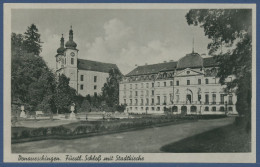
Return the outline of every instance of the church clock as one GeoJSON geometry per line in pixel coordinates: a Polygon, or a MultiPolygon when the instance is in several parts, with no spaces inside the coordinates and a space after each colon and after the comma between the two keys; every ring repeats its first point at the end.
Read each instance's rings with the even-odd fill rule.
{"type": "Polygon", "coordinates": [[[70,55],[73,57],[75,56],[75,53],[73,52],[72,51],[70,55]]]}

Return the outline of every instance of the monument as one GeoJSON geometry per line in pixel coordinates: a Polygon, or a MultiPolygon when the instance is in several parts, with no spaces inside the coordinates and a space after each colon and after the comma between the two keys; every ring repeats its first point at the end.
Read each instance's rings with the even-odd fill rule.
{"type": "Polygon", "coordinates": [[[72,120],[76,120],[76,117],[74,112],[75,108],[75,104],[74,103],[71,105],[71,109],[70,118],[68,119],[72,120]]]}
{"type": "Polygon", "coordinates": [[[21,109],[20,117],[22,118],[26,118],[26,114],[24,110],[24,106],[22,104],[21,109]]]}

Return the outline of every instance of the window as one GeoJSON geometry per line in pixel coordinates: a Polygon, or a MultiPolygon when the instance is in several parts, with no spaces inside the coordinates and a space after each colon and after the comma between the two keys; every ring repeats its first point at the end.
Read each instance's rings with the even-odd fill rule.
{"type": "Polygon", "coordinates": [[[233,111],[233,108],[231,107],[228,108],[229,111],[233,111]]]}
{"type": "Polygon", "coordinates": [[[206,80],[205,78],[205,83],[208,84],[209,83],[207,78],[206,80]]]}
{"type": "Polygon", "coordinates": [[[97,76],[94,76],[94,82],[97,82],[97,76]]]}
{"type": "Polygon", "coordinates": [[[190,80],[187,80],[187,85],[190,85],[190,80]]]}
{"type": "Polygon", "coordinates": [[[65,59],[65,65],[66,63],[66,57],[65,59]]]}
{"type": "Polygon", "coordinates": [[[138,96],[138,91],[135,91],[135,96],[138,96]]]}
{"type": "Polygon", "coordinates": [[[216,111],[216,107],[212,107],[212,111],[216,111]]]}
{"type": "Polygon", "coordinates": [[[85,80],[84,79],[84,75],[81,75],[80,78],[81,81],[85,80]]]}
{"type": "Polygon", "coordinates": [[[209,107],[205,107],[204,111],[209,111],[209,107]]]}
{"type": "Polygon", "coordinates": [[[233,96],[229,96],[228,99],[228,103],[232,105],[233,104],[232,97],[233,96]]]}
{"type": "Polygon", "coordinates": [[[94,92],[94,96],[97,96],[97,92],[94,92]]]}
{"type": "Polygon", "coordinates": [[[135,89],[139,88],[138,87],[137,83],[136,85],[135,83],[135,89]]]}
{"type": "Polygon", "coordinates": [[[71,63],[73,66],[74,62],[74,58],[71,58],[71,63]]]}
{"type": "Polygon", "coordinates": [[[146,88],[148,88],[149,87],[149,83],[146,83],[146,88]]]}
{"type": "Polygon", "coordinates": [[[141,99],[141,105],[143,105],[143,99],[141,99]]]}
{"type": "Polygon", "coordinates": [[[178,104],[179,100],[179,95],[176,95],[176,101],[178,104]]]}
{"type": "Polygon", "coordinates": [[[130,106],[132,103],[132,99],[130,99],[130,106]]]}
{"type": "Polygon", "coordinates": [[[164,101],[165,105],[167,101],[167,97],[165,96],[164,96],[164,101]]]}
{"type": "Polygon", "coordinates": [[[190,71],[185,72],[188,74],[190,74],[190,71]]]}
{"type": "Polygon", "coordinates": [[[176,81],[176,86],[179,86],[179,81],[176,81]]]}
{"type": "Polygon", "coordinates": [[[130,91],[130,98],[132,95],[132,91],[130,91]]]}
{"type": "Polygon", "coordinates": [[[141,83],[141,88],[143,88],[143,83],[141,83]]]}
{"type": "Polygon", "coordinates": [[[161,104],[160,103],[160,96],[157,96],[157,105],[161,104]]]}
{"type": "Polygon", "coordinates": [[[146,99],[146,105],[150,104],[149,103],[149,99],[147,97],[146,99]]]}
{"type": "Polygon", "coordinates": [[[126,104],[126,99],[124,99],[124,104],[126,104]]]}
{"type": "Polygon", "coordinates": [[[147,89],[146,91],[146,95],[148,96],[149,95],[149,91],[147,89]]]}
{"type": "Polygon", "coordinates": [[[143,96],[143,89],[141,92],[141,96],[143,96]]]}
{"type": "Polygon", "coordinates": [[[154,98],[152,98],[152,105],[154,105],[154,98]]]}
{"type": "Polygon", "coordinates": [[[207,93],[205,96],[205,103],[208,104],[209,102],[209,95],[207,93]]]}
{"type": "Polygon", "coordinates": [[[173,81],[170,81],[170,86],[173,86],[173,81]]]}
{"type": "Polygon", "coordinates": [[[224,112],[225,110],[223,106],[221,108],[220,106],[220,111],[224,112]]]}
{"type": "Polygon", "coordinates": [[[152,95],[154,95],[154,90],[152,90],[152,95]]]}
{"type": "Polygon", "coordinates": [[[81,91],[82,90],[83,90],[84,87],[82,83],[80,86],[81,91]]]}
{"type": "Polygon", "coordinates": [[[201,82],[201,79],[198,79],[198,83],[200,86],[201,82]]]}
{"type": "Polygon", "coordinates": [[[164,87],[166,87],[166,82],[164,82],[164,87]]]}
{"type": "Polygon", "coordinates": [[[223,104],[224,104],[224,94],[221,94],[220,97],[220,103],[223,104]]]}
{"type": "Polygon", "coordinates": [[[124,89],[126,89],[126,84],[124,84],[124,89]]]}
{"type": "Polygon", "coordinates": [[[96,84],[95,86],[94,84],[94,90],[98,89],[97,88],[96,84]]]}
{"type": "Polygon", "coordinates": [[[130,89],[132,89],[132,84],[130,84],[130,89]]]}
{"type": "Polygon", "coordinates": [[[212,103],[215,104],[216,104],[216,94],[212,94],[212,103]]]}
{"type": "Polygon", "coordinates": [[[160,82],[156,83],[158,84],[158,87],[160,87],[160,82]]]}
{"type": "Polygon", "coordinates": [[[135,104],[138,105],[138,99],[135,99],[135,104]]]}
{"type": "Polygon", "coordinates": [[[154,87],[154,83],[152,83],[152,87],[154,87]]]}

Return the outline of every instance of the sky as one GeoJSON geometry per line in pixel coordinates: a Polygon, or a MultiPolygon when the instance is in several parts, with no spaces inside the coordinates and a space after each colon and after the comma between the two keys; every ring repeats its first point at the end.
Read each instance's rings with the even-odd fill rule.
{"type": "Polygon", "coordinates": [[[188,25],[185,16],[188,10],[180,9],[89,9],[12,9],[11,25],[12,32],[19,33],[24,33],[29,25],[33,23],[38,27],[43,42],[41,55],[51,69],[55,69],[55,56],[60,45],[61,34],[64,34],[65,42],[68,41],[70,26],[73,26],[74,40],[77,44],[77,48],[79,51],[79,58],[116,64],[124,75],[131,71],[137,66],[148,64],[154,64],[172,60],[177,61],[187,54],[192,52],[194,37],[194,51],[200,54],[208,54],[207,45],[210,41],[204,34],[203,28],[188,25]]]}

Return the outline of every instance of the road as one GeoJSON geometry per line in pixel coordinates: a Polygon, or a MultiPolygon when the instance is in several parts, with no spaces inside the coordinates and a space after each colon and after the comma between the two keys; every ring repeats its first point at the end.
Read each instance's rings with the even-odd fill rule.
{"type": "Polygon", "coordinates": [[[234,121],[234,117],[230,117],[226,118],[207,120],[200,120],[197,122],[193,122],[167,126],[161,127],[157,127],[134,131],[125,132],[114,134],[105,135],[83,138],[76,139],[70,140],[46,140],[31,142],[12,144],[12,152],[15,153],[159,153],[161,147],[167,144],[178,141],[185,138],[216,128],[230,124],[234,121]]]}

